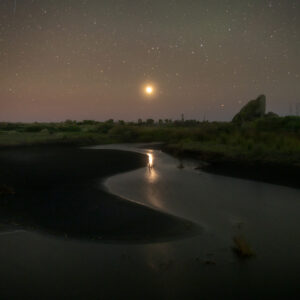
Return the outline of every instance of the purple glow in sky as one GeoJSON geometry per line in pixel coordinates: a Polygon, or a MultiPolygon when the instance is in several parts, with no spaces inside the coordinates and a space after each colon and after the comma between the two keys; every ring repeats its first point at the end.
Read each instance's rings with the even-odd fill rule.
{"type": "Polygon", "coordinates": [[[146,0],[104,0],[58,0],[1,0],[0,5],[0,121],[58,121],[68,119],[86,119],[105,120],[109,118],[131,120],[150,118],[179,118],[182,112],[186,118],[217,120],[230,120],[245,102],[264,92],[267,97],[267,110],[286,115],[300,100],[300,61],[299,57],[300,43],[300,2],[296,0],[269,1],[259,0],[246,1],[234,0],[221,1],[213,0],[146,0]],[[156,89],[150,98],[140,91],[149,81],[156,89]]]}

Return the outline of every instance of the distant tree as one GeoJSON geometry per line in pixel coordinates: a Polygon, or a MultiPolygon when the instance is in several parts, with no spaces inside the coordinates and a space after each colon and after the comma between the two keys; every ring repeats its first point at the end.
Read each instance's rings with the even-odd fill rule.
{"type": "Polygon", "coordinates": [[[175,120],[173,123],[173,125],[178,126],[178,127],[183,125],[183,122],[180,120],[175,120]]]}
{"type": "Polygon", "coordinates": [[[153,125],[154,124],[154,120],[150,118],[146,120],[146,124],[149,125],[153,125]]]}
{"type": "Polygon", "coordinates": [[[76,120],[72,121],[74,120],[67,119],[67,121],[66,119],[64,123],[67,125],[72,125],[76,124],[76,120]]]}
{"type": "Polygon", "coordinates": [[[83,120],[82,123],[84,125],[94,125],[98,123],[97,121],[91,120],[83,120]]]}
{"type": "Polygon", "coordinates": [[[165,120],[165,124],[172,124],[172,119],[165,119],[164,122],[165,120]]]}
{"type": "Polygon", "coordinates": [[[190,127],[195,126],[198,124],[197,120],[185,120],[184,122],[184,126],[192,126],[190,127]]]}
{"type": "Polygon", "coordinates": [[[114,120],[112,119],[107,119],[109,120],[105,121],[105,123],[112,124],[114,124],[114,120]]]}
{"type": "Polygon", "coordinates": [[[139,118],[138,121],[138,125],[142,125],[143,122],[141,118],[139,118]]]}
{"type": "Polygon", "coordinates": [[[159,119],[158,122],[159,125],[163,125],[163,120],[161,119],[159,119]]]}

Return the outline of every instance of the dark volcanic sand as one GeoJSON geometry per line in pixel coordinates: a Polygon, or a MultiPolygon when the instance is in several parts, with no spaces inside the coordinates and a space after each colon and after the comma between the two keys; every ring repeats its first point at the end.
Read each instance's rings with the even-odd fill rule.
{"type": "MultiPolygon", "coordinates": [[[[299,292],[299,190],[256,182],[214,175],[194,170],[194,165],[184,161],[185,169],[179,169],[177,160],[159,151],[142,151],[146,154],[152,153],[155,167],[151,171],[145,167],[114,176],[109,175],[146,165],[146,156],[122,151],[77,149],[76,148],[47,148],[20,148],[0,151],[1,175],[2,182],[14,187],[17,194],[2,198],[0,210],[0,299],[185,299],[297,299],[299,292]],[[257,255],[247,260],[240,260],[232,250],[234,235],[243,235],[257,255]],[[190,222],[182,219],[192,220],[202,226],[201,234],[196,235],[190,222]],[[99,184],[106,175],[105,186],[114,196],[99,188],[99,184]],[[123,197],[137,201],[141,206],[123,199],[123,197]],[[155,208],[149,210],[142,204],[155,208]],[[168,214],[179,216],[184,219],[173,217],[168,214]]],[[[123,145],[115,146],[116,150],[129,150],[123,145]]]]}
{"type": "Polygon", "coordinates": [[[18,228],[35,229],[68,237],[91,238],[97,240],[118,242],[122,241],[141,242],[149,242],[166,240],[182,236],[196,234],[197,226],[190,222],[135,203],[110,194],[104,190],[99,189],[99,179],[118,173],[145,166],[148,160],[145,155],[131,152],[108,150],[92,150],[67,147],[22,147],[2,150],[0,152],[0,164],[1,168],[0,183],[13,188],[16,194],[1,196],[0,207],[0,223],[13,225],[18,228]]]}

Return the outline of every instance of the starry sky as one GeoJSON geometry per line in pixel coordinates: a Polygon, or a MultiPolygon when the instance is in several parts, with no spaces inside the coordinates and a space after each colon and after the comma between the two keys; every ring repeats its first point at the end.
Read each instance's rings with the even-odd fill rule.
{"type": "Polygon", "coordinates": [[[263,93],[267,95],[267,109],[283,115],[295,112],[294,108],[300,101],[300,34],[300,0],[294,0],[221,0],[30,0],[0,0],[0,121],[51,121],[93,119],[100,121],[110,119],[136,120],[140,118],[166,118],[179,119],[182,112],[186,119],[230,120],[237,111],[249,100],[263,93]],[[140,91],[146,83],[151,83],[155,89],[153,96],[148,97],[140,91]]]}

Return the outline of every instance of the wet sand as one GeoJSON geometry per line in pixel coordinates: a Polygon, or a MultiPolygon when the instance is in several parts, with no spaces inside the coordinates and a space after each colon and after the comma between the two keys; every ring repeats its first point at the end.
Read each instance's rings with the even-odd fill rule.
{"type": "Polygon", "coordinates": [[[115,242],[127,241],[136,242],[150,242],[170,239],[186,235],[195,234],[198,229],[193,223],[126,200],[111,194],[100,188],[98,182],[111,175],[147,165],[147,156],[131,152],[102,150],[94,151],[69,147],[25,147],[0,151],[0,161],[1,169],[0,182],[13,189],[14,194],[1,197],[0,223],[14,226],[18,229],[33,229],[63,236],[73,237],[115,242]]]}
{"type": "Polygon", "coordinates": [[[6,178],[6,184],[14,187],[17,194],[7,197],[1,205],[2,230],[0,236],[0,299],[179,299],[290,299],[298,296],[299,244],[297,238],[299,234],[299,190],[214,175],[195,171],[192,164],[184,162],[185,169],[178,169],[178,160],[158,151],[142,150],[115,145],[100,149],[53,148],[41,152],[40,148],[29,148],[28,152],[1,152],[1,178],[6,178]],[[234,234],[243,234],[257,255],[249,260],[240,260],[232,250],[234,234]],[[148,153],[153,153],[154,167],[151,171],[146,166],[148,153]],[[41,169],[45,160],[47,167],[41,169]]]}

